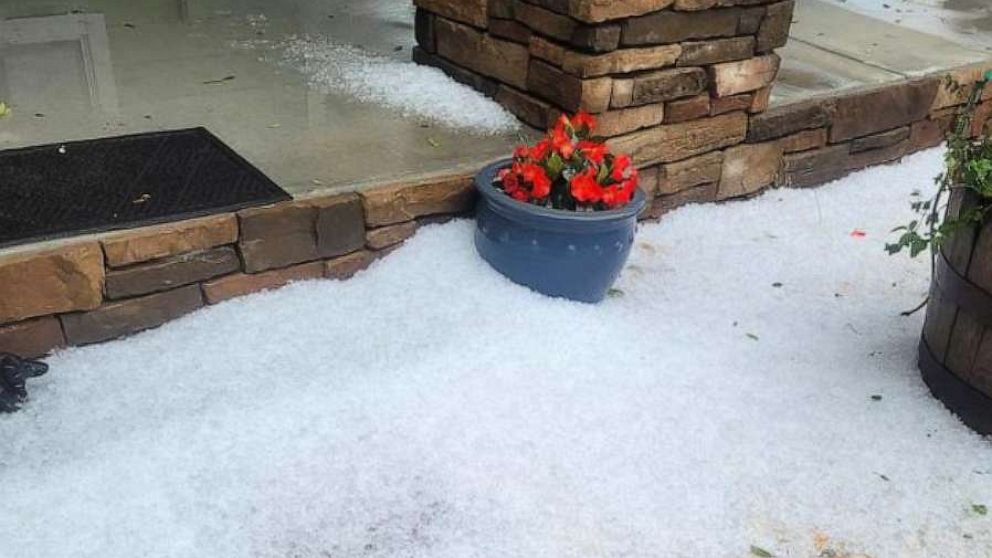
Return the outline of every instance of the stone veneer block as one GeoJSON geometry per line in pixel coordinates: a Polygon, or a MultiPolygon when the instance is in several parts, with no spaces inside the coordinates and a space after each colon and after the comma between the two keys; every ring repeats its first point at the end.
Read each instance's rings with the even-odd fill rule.
{"type": "Polygon", "coordinates": [[[339,256],[353,252],[363,247],[365,239],[365,224],[363,204],[361,197],[352,193],[323,198],[308,201],[317,210],[316,225],[317,253],[322,258],[327,258],[339,256]]]}
{"type": "Polygon", "coordinates": [[[748,142],[756,143],[784,137],[804,130],[821,128],[827,126],[831,120],[822,100],[815,99],[808,101],[779,106],[751,117],[747,138],[748,142]]]}
{"type": "MultiPolygon", "coordinates": [[[[986,72],[992,70],[992,60],[966,66],[950,71],[946,77],[940,80],[938,91],[930,110],[938,110],[966,103],[971,93],[973,84],[981,80],[986,72]]],[[[985,88],[982,99],[992,99],[992,81],[985,88]]]]}
{"type": "Polygon", "coordinates": [[[668,195],[687,190],[702,185],[720,182],[723,164],[723,152],[715,151],[700,156],[669,164],[663,166],[659,176],[658,193],[664,195],[668,195]]]}
{"type": "Polygon", "coordinates": [[[367,223],[369,227],[377,227],[410,221],[419,217],[440,214],[460,213],[470,210],[474,201],[473,176],[453,176],[434,179],[424,182],[377,188],[361,193],[367,223]]]}
{"type": "Polygon", "coordinates": [[[696,11],[708,9],[715,7],[719,4],[720,0],[675,0],[672,8],[678,11],[696,11]]]}
{"type": "Polygon", "coordinates": [[[234,244],[238,238],[238,224],[234,214],[223,214],[207,217],[137,229],[116,234],[102,241],[103,250],[106,256],[107,266],[120,267],[190,252],[206,250],[227,244],[234,244]]]}
{"type": "Polygon", "coordinates": [[[43,356],[57,349],[65,346],[65,340],[59,320],[53,316],[48,316],[40,318],[28,320],[3,326],[0,326],[0,352],[12,353],[27,358],[35,358],[43,356]]]}
{"type": "Polygon", "coordinates": [[[606,25],[586,26],[579,26],[573,34],[570,42],[574,46],[594,52],[607,52],[616,50],[619,46],[622,30],[620,24],[610,24],[606,25]]]}
{"type": "Polygon", "coordinates": [[[564,71],[582,78],[597,77],[612,74],[622,74],[643,70],[658,69],[674,65],[682,52],[682,47],[678,45],[664,45],[655,47],[623,49],[601,55],[589,55],[567,50],[562,54],[560,65],[564,71]]]}
{"type": "Polygon", "coordinates": [[[751,104],[749,108],[749,113],[754,114],[760,113],[765,111],[769,108],[772,89],[774,88],[772,84],[753,93],[751,104]]]}
{"type": "Polygon", "coordinates": [[[896,129],[856,139],[852,141],[850,150],[852,154],[875,149],[885,148],[902,142],[908,139],[910,134],[910,130],[909,126],[905,126],[896,129]]]}
{"type": "Polygon", "coordinates": [[[499,86],[499,82],[461,67],[438,56],[433,55],[418,47],[414,47],[412,54],[412,59],[415,63],[434,67],[439,69],[456,81],[473,88],[487,96],[494,96],[499,86]]]}
{"type": "Polygon", "coordinates": [[[538,60],[531,60],[527,82],[527,88],[530,93],[542,97],[571,112],[582,110],[592,113],[598,113],[606,111],[609,107],[612,93],[612,78],[581,79],[575,76],[568,74],[557,68],[538,60]]]}
{"type": "Polygon", "coordinates": [[[741,10],[740,15],[737,32],[738,35],[753,35],[758,33],[762,22],[764,21],[766,10],[762,5],[757,7],[745,9],[741,10]]]}
{"type": "Polygon", "coordinates": [[[513,19],[514,15],[514,0],[488,0],[488,13],[491,18],[513,19]]]}
{"type": "Polygon", "coordinates": [[[68,344],[81,345],[107,341],[156,327],[194,311],[204,305],[199,285],[190,285],[182,288],[133,299],[111,303],[90,312],[67,314],[60,316],[68,344]]]}
{"type": "Polygon", "coordinates": [[[712,84],[712,90],[715,97],[725,97],[759,90],[771,84],[777,75],[781,61],[779,56],[775,54],[770,54],[764,56],[733,62],[717,64],[709,67],[710,80],[712,84]]]}
{"type": "Polygon", "coordinates": [[[43,315],[97,308],[101,304],[104,279],[104,258],[98,242],[90,242],[38,253],[14,254],[0,258],[0,324],[19,321],[43,315]]]}
{"type": "Polygon", "coordinates": [[[480,28],[486,28],[488,17],[488,0],[414,0],[414,4],[418,7],[436,14],[480,28]]]}
{"type": "Polygon", "coordinates": [[[725,199],[750,195],[775,183],[783,163],[783,146],[777,142],[758,144],[746,144],[732,147],[726,150],[723,157],[723,164],[720,183],[718,191],[718,199],[725,199]]]}
{"type": "Polygon", "coordinates": [[[760,53],[767,53],[777,48],[785,46],[789,37],[789,33],[792,23],[795,4],[794,0],[788,0],[775,4],[769,5],[765,16],[760,25],[756,39],[756,51],[760,53]]]}
{"type": "Polygon", "coordinates": [[[409,222],[373,229],[368,231],[366,237],[367,246],[373,250],[381,250],[389,248],[402,243],[411,237],[416,233],[418,227],[417,222],[409,222]]]}
{"type": "Polygon", "coordinates": [[[840,178],[848,174],[849,144],[843,144],[784,156],[783,172],[780,179],[780,184],[791,187],[803,187],[814,186],[840,178]]]}
{"type": "Polygon", "coordinates": [[[666,114],[665,119],[666,123],[679,123],[706,117],[711,113],[711,100],[707,92],[690,98],[676,100],[666,103],[666,114]]]}
{"type": "Polygon", "coordinates": [[[531,29],[517,21],[510,19],[496,19],[494,18],[489,20],[489,32],[492,36],[521,44],[528,45],[533,35],[531,29]]]}
{"type": "Polygon", "coordinates": [[[569,0],[568,5],[568,14],[583,22],[595,23],[641,15],[661,10],[672,5],[675,0],[569,0]]]}
{"type": "Polygon", "coordinates": [[[682,66],[697,66],[734,61],[753,57],[755,47],[755,39],[749,36],[707,41],[696,41],[683,43],[681,55],[678,60],[677,65],[682,66]]]}
{"type": "Polygon", "coordinates": [[[566,48],[545,38],[535,34],[531,38],[529,44],[529,52],[531,56],[550,63],[550,64],[561,67],[563,65],[565,57],[570,51],[566,48]]]}
{"type": "Polygon", "coordinates": [[[737,34],[741,11],[734,9],[721,9],[702,12],[689,12],[663,11],[629,19],[624,22],[621,43],[625,46],[678,43],[683,41],[724,37],[730,37],[737,34]]]}
{"type": "Polygon", "coordinates": [[[319,259],[315,231],[316,209],[303,203],[292,202],[261,208],[249,209],[238,213],[241,230],[241,236],[238,245],[244,261],[244,268],[249,274],[276,268],[280,268],[302,262],[319,259]]]}
{"type": "Polygon", "coordinates": [[[747,130],[748,118],[745,113],[739,112],[677,124],[664,125],[619,137],[610,142],[615,152],[629,153],[638,165],[649,166],[653,164],[677,161],[740,143],[744,140],[747,130]]]}
{"type": "Polygon", "coordinates": [[[939,82],[934,77],[902,83],[898,85],[890,85],[858,94],[841,96],[834,99],[829,108],[832,122],[830,137],[831,144],[907,125],[926,118],[935,99],[939,82]]]}
{"type": "Polygon", "coordinates": [[[707,86],[707,74],[702,68],[676,68],[669,70],[664,70],[637,76],[633,81],[632,106],[663,102],[697,95],[705,91],[707,86]]]}
{"type": "Polygon", "coordinates": [[[665,107],[662,103],[637,107],[613,110],[597,115],[598,122],[596,134],[603,137],[613,137],[662,124],[665,119],[665,107]]]}
{"type": "Polygon", "coordinates": [[[931,148],[939,145],[945,140],[945,135],[939,123],[933,120],[927,119],[915,123],[911,126],[910,139],[913,151],[931,148]]]}
{"type": "Polygon", "coordinates": [[[516,0],[513,10],[515,19],[519,22],[544,35],[565,42],[570,42],[574,34],[580,25],[578,21],[569,17],[520,0],[516,0]]]}
{"type": "Polygon", "coordinates": [[[207,282],[202,285],[206,301],[210,304],[215,304],[230,299],[262,291],[276,289],[292,282],[317,279],[324,277],[324,262],[318,261],[281,269],[273,270],[256,274],[238,274],[226,276],[207,282]]]}
{"type": "Polygon", "coordinates": [[[745,111],[749,110],[753,102],[753,94],[747,93],[727,97],[713,98],[711,105],[710,115],[713,116],[735,111],[745,111]]]}
{"type": "Polygon", "coordinates": [[[343,280],[349,279],[359,272],[368,268],[377,258],[375,253],[366,250],[362,250],[351,254],[330,260],[325,262],[325,277],[330,279],[343,280]]]}
{"type": "Polygon", "coordinates": [[[415,38],[418,45],[426,51],[430,53],[436,52],[436,44],[434,27],[435,17],[431,12],[418,8],[415,14],[415,38]]]}
{"type": "Polygon", "coordinates": [[[827,144],[828,136],[826,128],[819,128],[821,129],[807,130],[785,137],[779,140],[783,147],[784,153],[794,153],[823,147],[827,144]]]}
{"type": "Polygon", "coordinates": [[[108,299],[118,299],[143,295],[163,291],[240,271],[241,262],[233,247],[225,246],[211,250],[182,255],[167,259],[107,272],[105,291],[108,299]]]}
{"type": "Polygon", "coordinates": [[[486,76],[492,77],[521,89],[526,89],[529,56],[528,47],[513,42],[497,39],[465,25],[439,18],[435,23],[435,30],[438,54],[455,63],[486,76]]]}
{"type": "Polygon", "coordinates": [[[848,159],[847,170],[858,170],[872,166],[893,162],[901,158],[907,154],[911,145],[908,138],[895,144],[873,149],[860,151],[856,153],[852,152],[848,159]]]}
{"type": "Polygon", "coordinates": [[[520,119],[529,125],[539,129],[543,129],[549,126],[552,111],[556,110],[548,103],[506,85],[501,85],[495,96],[495,100],[520,119]]]}
{"type": "Polygon", "coordinates": [[[716,201],[718,184],[714,183],[709,183],[668,195],[663,195],[656,198],[648,210],[643,214],[643,218],[656,219],[673,210],[687,205],[701,203],[707,203],[716,201]]]}

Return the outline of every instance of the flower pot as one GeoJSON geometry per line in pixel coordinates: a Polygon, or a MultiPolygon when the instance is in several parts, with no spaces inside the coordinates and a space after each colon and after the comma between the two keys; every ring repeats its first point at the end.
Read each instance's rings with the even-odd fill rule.
{"type": "Polygon", "coordinates": [[[646,195],[638,189],[631,203],[620,209],[595,212],[574,212],[544,208],[512,199],[494,185],[498,170],[510,165],[510,161],[501,161],[485,168],[476,176],[475,185],[480,194],[477,211],[476,248],[481,257],[495,269],[513,281],[546,295],[593,303],[603,300],[620,273],[629,255],[634,238],[637,218],[646,205],[646,195]]]}

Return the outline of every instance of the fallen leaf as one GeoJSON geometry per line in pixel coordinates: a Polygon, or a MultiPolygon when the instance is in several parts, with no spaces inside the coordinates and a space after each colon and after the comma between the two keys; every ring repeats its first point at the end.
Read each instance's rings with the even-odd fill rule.
{"type": "Polygon", "coordinates": [[[12,111],[5,102],[0,102],[0,118],[6,117],[10,115],[12,111]]]}
{"type": "Polygon", "coordinates": [[[141,204],[146,202],[150,200],[152,197],[151,195],[147,193],[143,193],[137,198],[135,199],[130,203],[135,204],[141,204]]]}
{"type": "Polygon", "coordinates": [[[773,558],[774,555],[770,552],[760,547],[751,544],[750,549],[750,553],[755,556],[763,558],[773,558]]]}
{"type": "Polygon", "coordinates": [[[202,82],[204,84],[220,84],[236,79],[236,76],[232,75],[228,75],[220,79],[214,80],[210,80],[202,82]]]}
{"type": "Polygon", "coordinates": [[[853,238],[865,238],[868,234],[864,231],[859,229],[855,229],[849,234],[853,238]]]}
{"type": "Polygon", "coordinates": [[[877,395],[872,395],[871,398],[874,401],[880,401],[884,398],[880,395],[879,395],[875,394],[877,395]]]}
{"type": "Polygon", "coordinates": [[[751,339],[755,341],[757,341],[759,340],[759,336],[755,334],[751,333],[746,333],[746,336],[751,339]]]}
{"type": "Polygon", "coordinates": [[[438,142],[433,138],[428,136],[427,141],[431,146],[435,148],[439,148],[440,146],[439,142],[438,142]]]}
{"type": "Polygon", "coordinates": [[[971,508],[974,513],[980,516],[986,516],[988,513],[988,509],[986,505],[982,504],[973,504],[971,508]]]}
{"type": "Polygon", "coordinates": [[[273,124],[268,125],[268,128],[273,128],[271,129],[280,128],[281,126],[281,124],[277,123],[273,123],[273,124]]]}
{"type": "Polygon", "coordinates": [[[626,295],[623,290],[616,288],[610,288],[607,294],[609,298],[620,298],[626,295]]]}

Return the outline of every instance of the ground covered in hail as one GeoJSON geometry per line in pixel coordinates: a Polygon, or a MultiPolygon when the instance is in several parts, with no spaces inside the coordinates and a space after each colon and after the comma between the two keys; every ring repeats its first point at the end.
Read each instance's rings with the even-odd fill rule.
{"type": "Polygon", "coordinates": [[[870,170],[818,190],[775,190],[751,201],[685,208],[641,229],[634,253],[613,297],[596,307],[545,298],[505,281],[474,255],[470,220],[425,228],[400,251],[349,282],[316,281],[233,301],[123,341],[62,352],[49,360],[53,372],[35,384],[29,409],[0,421],[0,555],[14,557],[496,557],[725,557],[760,556],[983,557],[992,554],[992,517],[981,512],[992,503],[992,443],[971,433],[929,395],[914,365],[922,318],[898,316],[921,301],[928,286],[928,264],[882,253],[889,229],[908,218],[911,191],[929,191],[941,154],[932,150],[898,165],[870,170]]]}

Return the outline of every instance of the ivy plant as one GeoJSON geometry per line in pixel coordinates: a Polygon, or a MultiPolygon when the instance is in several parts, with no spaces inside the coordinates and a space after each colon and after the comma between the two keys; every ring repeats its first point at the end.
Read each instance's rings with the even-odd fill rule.
{"type": "MultiPolygon", "coordinates": [[[[972,122],[986,86],[992,79],[992,70],[974,85],[966,105],[960,114],[954,127],[948,136],[944,171],[935,178],[938,192],[929,200],[918,199],[919,193],[915,194],[910,208],[918,215],[911,222],[892,230],[900,235],[897,241],[886,245],[886,250],[893,255],[907,250],[912,258],[928,250],[934,257],[941,245],[957,231],[981,222],[992,208],[992,138],[983,134],[977,139],[972,138],[972,122]],[[969,190],[977,194],[979,203],[954,216],[942,218],[947,206],[942,204],[952,192],[959,189],[969,190]]],[[[953,83],[953,87],[965,87],[953,83]]]]}

